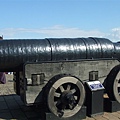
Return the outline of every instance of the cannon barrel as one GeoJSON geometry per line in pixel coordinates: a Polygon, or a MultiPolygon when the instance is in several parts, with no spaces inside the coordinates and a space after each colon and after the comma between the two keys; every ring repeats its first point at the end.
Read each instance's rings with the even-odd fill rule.
{"type": "Polygon", "coordinates": [[[93,59],[112,58],[116,58],[120,59],[119,55],[120,53],[120,43],[114,43],[109,40],[105,38],[95,38],[92,37],[88,38],[56,38],[36,39],[13,39],[5,40],[5,39],[0,41],[0,71],[10,71],[15,69],[26,62],[33,62],[52,61],[73,60],[86,59],[93,59]]]}
{"type": "Polygon", "coordinates": [[[44,39],[46,40],[34,40],[36,39],[32,40],[26,40],[20,39],[22,40],[1,40],[0,43],[0,70],[9,71],[13,70],[13,71],[17,68],[18,68],[23,64],[28,61],[29,62],[46,61],[50,61],[51,59],[51,48],[49,43],[48,40],[44,39]]]}

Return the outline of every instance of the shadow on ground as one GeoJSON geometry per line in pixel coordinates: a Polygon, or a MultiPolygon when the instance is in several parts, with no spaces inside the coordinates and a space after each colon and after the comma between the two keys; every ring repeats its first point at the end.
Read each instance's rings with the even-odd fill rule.
{"type": "Polygon", "coordinates": [[[28,106],[24,105],[19,96],[15,94],[10,94],[12,95],[1,95],[0,98],[0,119],[8,120],[12,119],[21,120],[45,120],[45,115],[43,107],[39,106],[28,106]]]}

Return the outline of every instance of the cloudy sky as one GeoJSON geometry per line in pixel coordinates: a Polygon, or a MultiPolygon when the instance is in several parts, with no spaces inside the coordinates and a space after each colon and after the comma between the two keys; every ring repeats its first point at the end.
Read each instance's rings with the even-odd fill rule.
{"type": "Polygon", "coordinates": [[[69,38],[84,37],[104,37],[116,42],[116,41],[120,41],[120,0],[0,0],[0,35],[3,35],[4,39],[31,39],[36,38],[34,39],[49,38],[61,38],[65,37],[69,38]]]}

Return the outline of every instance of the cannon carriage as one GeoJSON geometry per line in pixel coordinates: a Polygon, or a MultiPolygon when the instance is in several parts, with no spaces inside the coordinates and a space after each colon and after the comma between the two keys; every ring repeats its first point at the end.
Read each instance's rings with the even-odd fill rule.
{"type": "Polygon", "coordinates": [[[27,105],[44,103],[44,104],[53,114],[59,118],[68,118],[73,116],[79,112],[81,108],[84,104],[86,93],[84,82],[92,80],[97,80],[101,82],[104,86],[105,90],[108,94],[111,100],[117,100],[120,104],[120,98],[119,94],[120,86],[120,82],[119,78],[120,74],[119,72],[120,68],[119,62],[120,58],[120,43],[114,43],[107,39],[103,38],[96,38],[91,37],[87,38],[62,38],[30,39],[20,39],[4,40],[0,41],[0,71],[9,71],[14,72],[14,87],[16,92],[27,105]]]}

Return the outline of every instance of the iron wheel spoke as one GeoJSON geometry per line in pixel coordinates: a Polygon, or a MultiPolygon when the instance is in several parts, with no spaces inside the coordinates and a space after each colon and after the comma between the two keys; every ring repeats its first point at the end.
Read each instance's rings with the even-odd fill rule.
{"type": "Polygon", "coordinates": [[[71,86],[69,83],[67,86],[67,90],[70,90],[71,86]]]}
{"type": "Polygon", "coordinates": [[[75,100],[79,99],[78,98],[78,96],[74,96],[75,100]]]}
{"type": "Polygon", "coordinates": [[[69,90],[72,92],[73,95],[76,91],[76,89],[69,90]]]}
{"type": "Polygon", "coordinates": [[[57,92],[55,92],[54,96],[56,97],[60,97],[61,94],[57,92]]]}
{"type": "Polygon", "coordinates": [[[59,87],[61,92],[64,92],[65,90],[63,86],[62,85],[59,87]]]}

